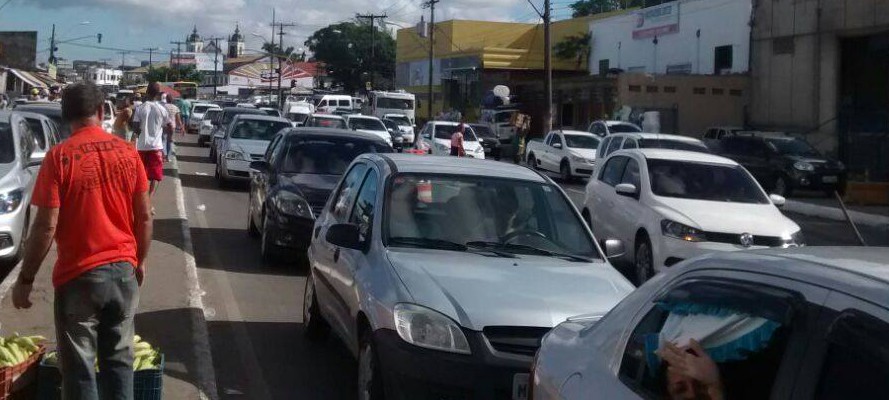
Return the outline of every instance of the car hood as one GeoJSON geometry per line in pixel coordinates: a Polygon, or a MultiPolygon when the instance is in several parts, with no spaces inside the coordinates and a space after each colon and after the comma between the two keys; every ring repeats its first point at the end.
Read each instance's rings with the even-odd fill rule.
{"type": "Polygon", "coordinates": [[[784,216],[778,208],[771,204],[752,204],[708,201],[685,199],[659,198],[659,204],[653,208],[663,217],[705,231],[723,233],[749,233],[760,236],[788,236],[799,230],[799,226],[784,216]]]}
{"type": "Polygon", "coordinates": [[[259,140],[235,139],[230,139],[230,148],[233,150],[239,151],[248,155],[252,155],[254,154],[261,155],[265,153],[271,141],[259,140]]]}
{"type": "Polygon", "coordinates": [[[590,312],[603,313],[609,310],[634,289],[631,283],[606,263],[578,263],[550,257],[520,255],[516,259],[489,257],[480,254],[429,250],[398,250],[388,251],[389,260],[416,304],[436,310],[448,316],[466,328],[479,331],[488,326],[510,326],[553,327],[571,316],[590,312]]]}
{"type": "Polygon", "coordinates": [[[569,152],[572,155],[578,156],[587,159],[596,159],[596,149],[574,148],[570,148],[569,152]]]}
{"type": "Polygon", "coordinates": [[[337,175],[303,174],[293,173],[278,175],[279,179],[278,185],[282,190],[286,190],[301,195],[313,208],[323,206],[326,202],[330,194],[337,184],[341,176],[337,175]]]}

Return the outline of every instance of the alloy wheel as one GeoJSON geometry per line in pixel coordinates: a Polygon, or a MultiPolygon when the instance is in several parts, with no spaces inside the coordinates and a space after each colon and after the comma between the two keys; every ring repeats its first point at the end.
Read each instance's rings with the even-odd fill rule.
{"type": "Polygon", "coordinates": [[[652,266],[653,263],[652,258],[653,258],[651,249],[647,239],[643,239],[642,243],[637,246],[635,257],[635,261],[637,284],[641,285],[651,278],[653,269],[652,266]]]}

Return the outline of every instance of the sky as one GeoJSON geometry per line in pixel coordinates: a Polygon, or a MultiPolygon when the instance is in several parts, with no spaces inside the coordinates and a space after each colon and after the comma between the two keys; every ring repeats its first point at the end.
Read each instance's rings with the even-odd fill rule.
{"type": "MultiPolygon", "coordinates": [[[[264,40],[251,33],[269,38],[273,8],[278,21],[297,23],[296,27],[285,29],[285,47],[293,46],[299,50],[311,33],[330,24],[352,19],[356,13],[387,14],[390,22],[404,26],[415,25],[423,14],[428,20],[429,10],[421,8],[421,0],[377,0],[369,2],[360,0],[9,0],[0,11],[0,31],[38,30],[38,63],[45,62],[48,56],[50,32],[55,23],[57,41],[63,41],[88,36],[88,38],[60,44],[57,56],[69,60],[104,60],[119,66],[122,55],[115,50],[128,50],[133,52],[123,56],[127,65],[136,65],[149,58],[145,48],[160,47],[162,55],[156,55],[155,60],[168,58],[170,50],[176,48],[170,41],[184,41],[195,25],[202,37],[229,37],[238,23],[246,39],[247,50],[259,50],[264,40]],[[97,44],[96,33],[103,33],[102,44],[97,44]],[[84,46],[101,46],[109,49],[97,49],[84,46]]],[[[471,19],[502,21],[537,22],[538,18],[528,0],[441,0],[436,6],[436,20],[471,19]]],[[[554,16],[567,17],[569,0],[553,0],[554,16]]],[[[532,0],[540,9],[543,0],[532,0]]],[[[8,0],[0,0],[1,7],[8,0]]]]}

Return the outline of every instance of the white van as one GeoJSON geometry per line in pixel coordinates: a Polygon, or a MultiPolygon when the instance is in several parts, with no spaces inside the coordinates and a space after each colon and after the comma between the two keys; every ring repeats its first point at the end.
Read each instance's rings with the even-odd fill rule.
{"type": "Polygon", "coordinates": [[[341,109],[351,111],[353,108],[353,101],[351,96],[345,95],[328,95],[315,96],[314,101],[316,112],[325,113],[331,113],[337,109],[341,109]]]}

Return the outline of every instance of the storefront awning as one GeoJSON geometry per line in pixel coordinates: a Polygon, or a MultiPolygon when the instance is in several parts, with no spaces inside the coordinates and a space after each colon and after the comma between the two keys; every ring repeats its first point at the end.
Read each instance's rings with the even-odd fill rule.
{"type": "Polygon", "coordinates": [[[29,73],[28,72],[12,68],[11,67],[8,71],[26,83],[34,87],[41,88],[48,88],[48,86],[38,79],[29,73]]]}

